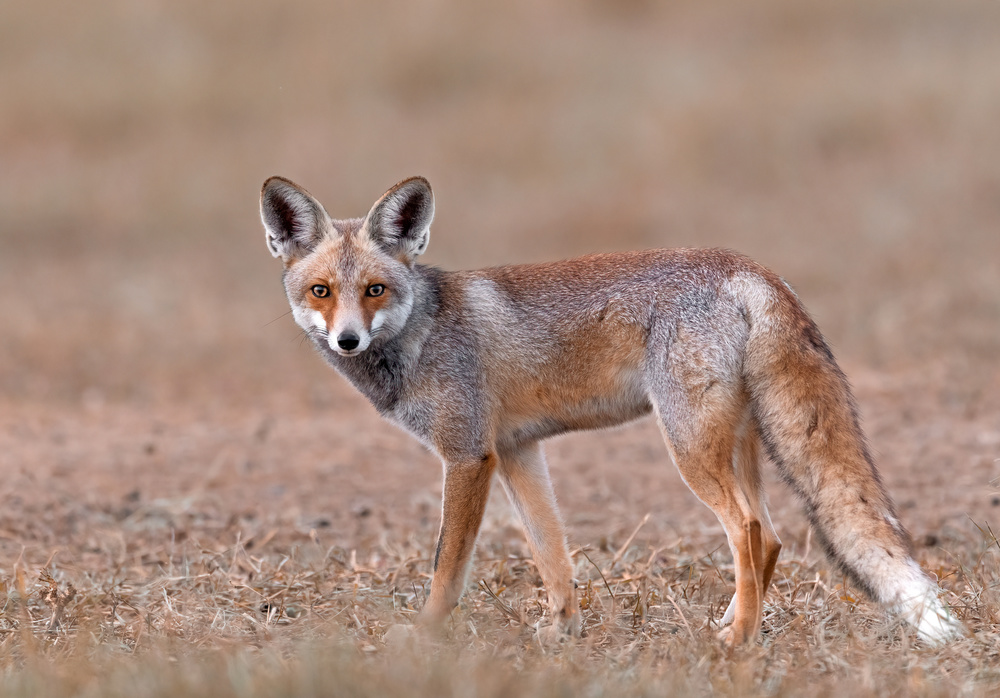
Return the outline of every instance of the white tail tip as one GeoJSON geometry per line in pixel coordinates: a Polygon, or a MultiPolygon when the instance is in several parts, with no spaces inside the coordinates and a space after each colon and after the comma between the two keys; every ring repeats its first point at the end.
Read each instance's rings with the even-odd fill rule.
{"type": "Polygon", "coordinates": [[[939,589],[919,568],[915,563],[911,563],[916,575],[905,584],[893,606],[895,611],[905,620],[915,628],[921,640],[930,645],[939,646],[959,638],[965,635],[965,629],[962,623],[952,615],[938,597],[939,589]]]}

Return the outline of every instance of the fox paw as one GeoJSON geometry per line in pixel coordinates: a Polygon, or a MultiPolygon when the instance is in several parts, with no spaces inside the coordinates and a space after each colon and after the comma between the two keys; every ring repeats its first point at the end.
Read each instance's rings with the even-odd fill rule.
{"type": "Polygon", "coordinates": [[[395,649],[401,649],[413,645],[420,634],[419,630],[415,625],[395,624],[389,627],[386,631],[383,638],[385,644],[388,648],[395,649]]]}
{"type": "Polygon", "coordinates": [[[535,626],[535,638],[537,643],[543,648],[548,648],[557,647],[566,642],[571,637],[562,628],[557,625],[551,625],[541,626],[540,624],[535,626]]]}
{"type": "Polygon", "coordinates": [[[580,628],[579,615],[575,614],[568,619],[563,619],[562,622],[553,622],[545,626],[540,622],[534,626],[536,633],[536,639],[542,647],[549,647],[559,645],[569,640],[580,636],[580,628]]]}
{"type": "Polygon", "coordinates": [[[736,625],[730,625],[723,628],[718,632],[717,637],[727,648],[731,649],[748,647],[754,644],[758,636],[757,634],[752,634],[745,631],[741,632],[737,630],[736,625]]]}

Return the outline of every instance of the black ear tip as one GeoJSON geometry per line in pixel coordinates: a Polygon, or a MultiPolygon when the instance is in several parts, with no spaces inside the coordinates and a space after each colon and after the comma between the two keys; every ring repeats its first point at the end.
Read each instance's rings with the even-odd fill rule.
{"type": "Polygon", "coordinates": [[[299,192],[304,190],[289,179],[276,175],[268,178],[264,181],[261,190],[261,196],[270,198],[291,192],[299,192]]]}
{"type": "Polygon", "coordinates": [[[271,205],[278,198],[280,189],[280,180],[274,176],[265,181],[261,189],[260,199],[262,205],[271,205]]]}
{"type": "Polygon", "coordinates": [[[432,188],[429,181],[424,176],[414,176],[403,180],[393,188],[396,190],[405,190],[414,193],[419,193],[432,196],[432,188]]]}

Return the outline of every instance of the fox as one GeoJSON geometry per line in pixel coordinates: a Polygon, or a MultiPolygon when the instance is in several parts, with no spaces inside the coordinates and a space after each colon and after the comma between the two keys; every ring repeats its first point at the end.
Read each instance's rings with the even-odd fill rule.
{"type": "Polygon", "coordinates": [[[764,602],[782,546],[769,515],[761,470],[765,455],[798,496],[827,556],[861,591],[912,626],[923,641],[936,646],[961,636],[964,627],[941,600],[943,593],[913,558],[912,543],[881,480],[862,428],[855,398],[827,343],[791,287],[781,277],[743,255],[728,250],[687,248],[593,254],[565,261],[502,266],[470,271],[447,271],[416,263],[427,248],[435,208],[432,188],[425,177],[405,178],[382,195],[363,218],[334,219],[306,189],[277,175],[264,181],[259,209],[271,255],[283,261],[282,283],[295,321],[323,357],[388,419],[414,436],[440,457],[444,471],[441,519],[429,592],[416,626],[441,630],[461,597],[493,479],[500,482],[520,520],[548,599],[548,633],[566,637],[580,634],[580,615],[564,523],[558,510],[541,441],[566,432],[612,427],[654,414],[672,460],[688,487],[721,521],[734,561],[736,589],[720,622],[719,637],[730,646],[744,646],[760,638],[764,602]]]}

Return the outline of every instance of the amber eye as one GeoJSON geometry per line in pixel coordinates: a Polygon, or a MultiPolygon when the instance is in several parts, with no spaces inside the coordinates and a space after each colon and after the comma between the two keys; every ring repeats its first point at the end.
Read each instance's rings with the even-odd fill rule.
{"type": "Polygon", "coordinates": [[[375,297],[380,296],[385,292],[385,286],[381,284],[373,284],[367,288],[366,293],[367,296],[375,297]]]}
{"type": "Polygon", "coordinates": [[[329,286],[321,285],[318,284],[311,287],[311,291],[314,296],[318,298],[325,298],[329,296],[330,292],[329,286]]]}

